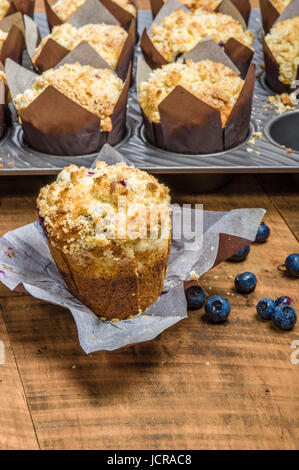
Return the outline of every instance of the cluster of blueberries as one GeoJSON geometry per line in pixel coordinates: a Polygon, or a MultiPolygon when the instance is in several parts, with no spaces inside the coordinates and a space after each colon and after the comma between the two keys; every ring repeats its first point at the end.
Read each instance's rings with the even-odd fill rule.
{"type": "MultiPolygon", "coordinates": [[[[221,296],[215,296],[210,298],[205,302],[206,298],[206,294],[200,286],[195,285],[186,289],[186,298],[189,309],[200,309],[205,304],[205,309],[206,315],[206,319],[214,323],[223,323],[228,317],[231,310],[230,302],[225,298],[221,296]]],[[[268,298],[264,298],[259,301],[256,308],[259,316],[264,320],[271,320],[279,329],[289,330],[293,328],[297,319],[296,310],[290,305],[292,301],[289,297],[285,296],[274,300],[268,298]]],[[[236,276],[235,281],[235,291],[245,294],[253,292],[257,284],[257,278],[252,272],[245,272],[236,276]]],[[[284,264],[286,276],[294,277],[299,277],[299,254],[292,254],[287,257],[284,264]]],[[[256,237],[255,242],[262,243],[266,241],[270,234],[270,228],[263,222],[259,228],[256,237]]],[[[250,244],[230,258],[230,261],[239,262],[245,260],[250,251],[250,244]]]]}

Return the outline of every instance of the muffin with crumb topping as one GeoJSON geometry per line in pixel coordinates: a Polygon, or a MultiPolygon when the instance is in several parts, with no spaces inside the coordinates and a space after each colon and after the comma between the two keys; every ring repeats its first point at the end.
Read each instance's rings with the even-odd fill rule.
{"type": "MultiPolygon", "coordinates": [[[[66,22],[87,0],[57,0],[51,7],[54,12],[62,22],[66,22]]],[[[113,0],[114,3],[124,9],[134,17],[136,17],[136,9],[135,5],[128,0],[113,0]]]]}
{"type": "MultiPolygon", "coordinates": [[[[276,23],[265,37],[265,41],[279,67],[279,74],[278,78],[281,83],[285,85],[290,85],[298,79],[299,55],[299,16],[297,16],[292,18],[276,23]]],[[[269,83],[271,83],[271,75],[273,75],[272,69],[268,67],[268,62],[265,56],[266,74],[269,75],[269,83]]]]}
{"type": "Polygon", "coordinates": [[[23,94],[17,94],[14,99],[15,106],[19,114],[28,108],[32,102],[36,100],[48,87],[53,87],[67,97],[100,118],[100,129],[103,133],[112,131],[112,115],[115,107],[124,85],[121,79],[110,69],[96,69],[90,66],[83,66],[78,63],[66,64],[56,69],[50,69],[38,76],[30,88],[26,89],[23,94]]]}
{"type": "Polygon", "coordinates": [[[141,312],[157,300],[162,290],[169,255],[171,223],[170,218],[170,200],[168,188],[161,184],[152,176],[136,168],[126,166],[123,162],[109,167],[103,162],[97,162],[95,169],[90,170],[72,165],[61,171],[55,182],[41,189],[37,202],[40,220],[47,238],[50,250],[57,266],[72,294],[91,309],[98,316],[105,319],[124,319],[141,312]]]}
{"type": "Polygon", "coordinates": [[[148,80],[140,83],[139,88],[139,99],[140,105],[145,115],[151,122],[160,123],[160,117],[159,106],[166,97],[178,86],[182,87],[193,95],[212,107],[220,111],[222,128],[224,128],[227,120],[239,96],[244,84],[244,80],[229,68],[221,63],[215,63],[208,59],[196,63],[191,60],[187,60],[185,64],[181,63],[174,63],[168,64],[159,69],[152,71],[148,80]]]}
{"type": "Polygon", "coordinates": [[[88,42],[93,48],[107,63],[114,70],[115,70],[122,50],[128,34],[120,25],[96,24],[88,24],[78,28],[68,23],[55,26],[50,34],[43,38],[36,50],[32,62],[35,64],[48,40],[51,39],[68,50],[71,51],[83,41],[88,42]]]}
{"type": "Polygon", "coordinates": [[[220,13],[210,12],[203,9],[198,9],[193,13],[178,9],[173,12],[168,16],[164,17],[160,25],[154,23],[149,37],[154,46],[157,50],[167,62],[172,62],[180,55],[190,51],[203,39],[208,37],[223,45],[227,41],[232,38],[251,49],[252,47],[254,36],[248,29],[244,31],[240,23],[228,15],[220,13]]]}
{"type": "Polygon", "coordinates": [[[0,19],[4,18],[8,12],[8,9],[9,11],[11,5],[9,1],[7,0],[0,0],[0,19]]]}

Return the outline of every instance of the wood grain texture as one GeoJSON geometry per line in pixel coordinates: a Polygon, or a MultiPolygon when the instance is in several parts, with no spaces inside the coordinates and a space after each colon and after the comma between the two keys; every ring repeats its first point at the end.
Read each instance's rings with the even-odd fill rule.
{"type": "MultiPolygon", "coordinates": [[[[189,318],[166,331],[156,340],[110,353],[102,352],[85,356],[78,343],[75,325],[68,311],[23,295],[12,294],[3,286],[0,292],[0,301],[7,330],[11,342],[40,447],[44,449],[218,449],[299,449],[299,422],[298,418],[299,384],[298,367],[290,362],[291,342],[299,338],[298,327],[292,332],[284,333],[273,328],[269,322],[258,321],[255,312],[255,305],[262,296],[276,297],[285,294],[290,295],[299,310],[298,280],[292,281],[282,276],[276,269],[288,254],[299,249],[297,240],[272,201],[255,177],[240,175],[227,186],[211,194],[199,195],[186,194],[174,191],[173,200],[179,202],[202,202],[207,210],[228,210],[239,207],[265,207],[268,211],[266,219],[272,229],[272,236],[266,244],[253,246],[248,260],[240,264],[224,263],[202,278],[201,284],[209,295],[219,294],[228,297],[233,305],[230,320],[226,325],[209,325],[202,320],[202,312],[189,312],[189,318]],[[246,270],[252,271],[257,275],[259,282],[256,292],[246,297],[235,293],[233,289],[233,276],[246,270]]],[[[2,179],[0,194],[0,219],[1,233],[35,219],[34,201],[38,186],[45,183],[45,179],[29,177],[21,186],[9,179],[2,179]]],[[[15,425],[11,423],[6,446],[17,447],[15,425]]],[[[298,201],[298,191],[294,185],[292,198],[298,201]]]]}

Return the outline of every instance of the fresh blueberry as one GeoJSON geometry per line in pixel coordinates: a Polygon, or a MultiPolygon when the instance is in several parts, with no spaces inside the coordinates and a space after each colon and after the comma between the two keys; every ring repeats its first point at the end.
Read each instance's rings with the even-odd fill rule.
{"type": "Polygon", "coordinates": [[[288,305],[279,305],[281,306],[276,306],[272,315],[272,320],[275,325],[280,329],[289,330],[293,328],[297,320],[297,317],[296,312],[294,308],[288,305]]]}
{"type": "Polygon", "coordinates": [[[186,289],[185,293],[187,301],[188,309],[194,309],[192,310],[200,309],[203,305],[205,301],[206,295],[202,288],[198,286],[194,285],[186,289]]]}
{"type": "Polygon", "coordinates": [[[255,242],[260,243],[261,243],[265,242],[268,238],[270,234],[270,229],[263,221],[259,227],[257,232],[255,242]]]}
{"type": "Polygon", "coordinates": [[[236,253],[228,260],[238,262],[245,260],[248,255],[250,251],[250,245],[247,245],[238,252],[236,253]]]}
{"type": "Polygon", "coordinates": [[[238,292],[244,293],[248,293],[252,292],[255,288],[257,283],[257,279],[255,275],[254,274],[249,272],[245,272],[236,276],[235,281],[235,287],[238,292]]]}
{"type": "Polygon", "coordinates": [[[291,305],[292,301],[292,299],[290,297],[286,296],[282,296],[278,298],[277,298],[275,302],[276,306],[285,305],[291,305]]]}
{"type": "Polygon", "coordinates": [[[286,269],[288,274],[293,277],[299,277],[299,254],[294,253],[294,254],[289,255],[286,259],[285,264],[286,269]]]}
{"type": "Polygon", "coordinates": [[[231,307],[229,302],[226,298],[219,296],[215,296],[208,299],[205,306],[206,318],[212,322],[217,323],[224,322],[228,317],[230,313],[231,307]]]}
{"type": "Polygon", "coordinates": [[[262,298],[258,303],[256,307],[257,312],[260,317],[265,320],[270,320],[276,306],[275,301],[269,298],[262,298]]]}

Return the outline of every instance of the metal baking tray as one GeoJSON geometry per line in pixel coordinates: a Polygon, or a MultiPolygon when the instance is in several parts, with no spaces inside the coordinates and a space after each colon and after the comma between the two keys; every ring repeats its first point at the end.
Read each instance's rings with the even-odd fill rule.
{"type": "MultiPolygon", "coordinates": [[[[257,173],[290,172],[299,173],[299,145],[294,144],[294,125],[298,130],[299,120],[299,107],[294,111],[277,116],[277,112],[269,107],[265,108],[268,96],[274,94],[267,87],[262,73],[256,80],[250,132],[247,140],[236,148],[214,154],[202,155],[186,155],[169,152],[158,149],[149,144],[145,139],[141,116],[138,103],[135,84],[131,88],[128,101],[127,134],[123,140],[115,147],[126,157],[127,163],[156,174],[200,174],[204,173],[217,174],[238,173],[257,173]],[[254,131],[262,132],[262,139],[255,137],[255,144],[249,143],[254,131]],[[290,153],[275,141],[276,138],[287,147],[295,149],[290,153]],[[283,124],[285,119],[289,119],[293,126],[283,124]],[[288,144],[286,132],[290,130],[290,144],[288,144]],[[293,115],[292,119],[288,118],[289,113],[293,115]]],[[[24,143],[22,129],[20,125],[15,122],[0,142],[0,175],[37,174],[56,174],[65,166],[74,163],[80,166],[90,166],[96,155],[69,157],[57,157],[40,153],[31,149],[24,143]]],[[[251,16],[249,27],[256,36],[254,61],[257,66],[257,72],[261,71],[260,66],[263,62],[262,46],[260,39],[260,15],[259,10],[253,10],[251,16]]],[[[151,24],[152,18],[150,10],[139,11],[139,34],[147,26],[151,24]]],[[[36,20],[39,24],[42,36],[48,33],[45,14],[36,14],[36,20]]],[[[139,46],[136,53],[140,53],[139,46]]]]}

